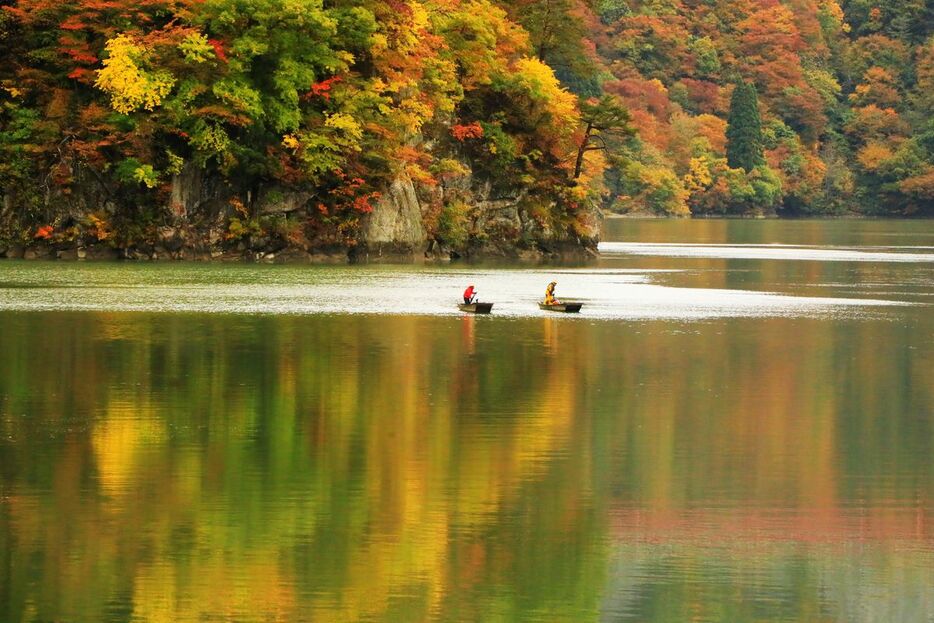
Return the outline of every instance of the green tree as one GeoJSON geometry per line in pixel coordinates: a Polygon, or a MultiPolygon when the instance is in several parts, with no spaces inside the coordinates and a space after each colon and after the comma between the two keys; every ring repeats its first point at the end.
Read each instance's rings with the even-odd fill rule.
{"type": "Polygon", "coordinates": [[[764,162],[763,154],[761,122],[758,105],[758,98],[755,86],[749,83],[741,83],[736,86],[732,96],[726,134],[727,138],[727,153],[728,163],[731,168],[741,168],[749,172],[764,162]]]}
{"type": "Polygon", "coordinates": [[[582,11],[581,0],[504,0],[500,3],[507,7],[514,20],[523,26],[529,35],[529,41],[535,56],[552,68],[565,87],[577,94],[585,97],[598,96],[601,90],[596,66],[584,46],[587,30],[579,15],[582,11]]]}
{"type": "Polygon", "coordinates": [[[617,99],[609,95],[605,95],[600,98],[580,103],[581,120],[584,125],[584,133],[578,149],[574,173],[574,179],[578,179],[582,171],[585,153],[589,151],[600,150],[609,151],[614,143],[634,135],[635,131],[631,124],[631,117],[627,109],[619,103],[617,99]]]}

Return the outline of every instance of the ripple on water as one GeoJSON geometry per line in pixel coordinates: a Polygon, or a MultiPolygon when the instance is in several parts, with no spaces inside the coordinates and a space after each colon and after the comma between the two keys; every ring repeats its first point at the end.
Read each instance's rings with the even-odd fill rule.
{"type": "Polygon", "coordinates": [[[581,318],[637,320],[646,319],[675,319],[688,320],[726,317],[800,316],[862,314],[867,308],[906,304],[894,301],[867,298],[809,297],[730,289],[670,287],[653,283],[655,275],[674,271],[599,269],[492,269],[430,268],[406,266],[296,267],[241,265],[232,266],[162,265],[158,271],[144,265],[112,265],[92,267],[61,264],[17,265],[2,281],[13,286],[0,288],[0,310],[33,311],[114,311],[289,314],[381,314],[460,315],[455,306],[467,282],[477,284],[481,300],[495,302],[494,314],[499,317],[540,317],[556,315],[536,308],[546,283],[557,279],[559,297],[586,303],[581,318]]]}
{"type": "Polygon", "coordinates": [[[921,263],[934,262],[934,253],[917,253],[918,249],[927,249],[931,247],[882,247],[887,251],[878,251],[879,247],[825,247],[778,245],[739,245],[660,243],[616,242],[606,242],[599,245],[600,253],[608,255],[630,255],[687,258],[699,258],[814,261],[825,262],[916,262],[921,263]]]}

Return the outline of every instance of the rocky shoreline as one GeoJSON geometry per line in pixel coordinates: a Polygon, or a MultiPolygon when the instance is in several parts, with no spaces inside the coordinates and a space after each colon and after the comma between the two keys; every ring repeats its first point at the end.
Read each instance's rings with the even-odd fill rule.
{"type": "MultiPolygon", "coordinates": [[[[519,192],[516,196],[494,197],[490,185],[479,183],[470,176],[428,189],[401,175],[383,189],[370,212],[360,215],[351,235],[342,234],[339,226],[304,228],[315,208],[312,195],[274,185],[243,193],[190,167],[172,180],[171,191],[158,224],[150,224],[130,241],[107,231],[95,231],[93,219],[120,212],[116,205],[111,205],[93,184],[85,184],[71,195],[51,198],[50,204],[59,205],[54,226],[36,223],[14,227],[8,217],[5,240],[0,230],[0,258],[34,260],[95,261],[209,261],[324,264],[442,262],[465,260],[505,259],[532,263],[553,260],[583,261],[597,256],[599,214],[595,207],[586,208],[590,225],[582,236],[579,229],[541,217],[553,207],[519,192]],[[444,211],[457,221],[444,228],[438,225],[444,211]]],[[[0,217],[13,215],[10,195],[5,195],[0,217]]]]}
{"type": "Polygon", "coordinates": [[[244,262],[290,264],[418,263],[427,262],[478,261],[500,259],[529,263],[553,261],[584,261],[596,258],[596,239],[579,242],[553,242],[531,246],[487,245],[476,247],[462,254],[432,245],[421,253],[386,247],[368,248],[333,248],[307,249],[291,247],[267,246],[260,248],[239,244],[231,248],[196,246],[184,246],[174,249],[161,245],[119,248],[103,244],[80,245],[56,243],[0,243],[0,259],[63,261],[178,261],[201,262],[244,262]]]}

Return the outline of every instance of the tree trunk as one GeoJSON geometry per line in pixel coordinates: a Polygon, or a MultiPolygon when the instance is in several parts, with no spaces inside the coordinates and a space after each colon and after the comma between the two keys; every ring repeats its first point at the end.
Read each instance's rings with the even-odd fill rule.
{"type": "Polygon", "coordinates": [[[583,139],[578,151],[573,179],[577,180],[580,176],[582,170],[584,155],[589,143],[590,137],[592,130],[592,124],[588,123],[583,139]]]}

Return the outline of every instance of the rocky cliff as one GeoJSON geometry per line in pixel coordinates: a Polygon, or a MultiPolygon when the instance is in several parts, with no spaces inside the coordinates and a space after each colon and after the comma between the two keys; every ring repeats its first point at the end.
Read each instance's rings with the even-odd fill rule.
{"type": "Polygon", "coordinates": [[[578,219],[574,225],[551,220],[553,206],[526,191],[496,194],[489,183],[480,182],[468,174],[427,186],[418,184],[402,173],[386,185],[369,210],[348,219],[319,214],[315,193],[274,184],[243,189],[194,167],[186,167],[167,184],[162,205],[147,206],[142,202],[130,222],[124,216],[135,197],[113,192],[104,181],[87,175],[77,192],[49,196],[32,220],[42,225],[29,225],[15,218],[17,197],[5,194],[0,205],[0,258],[233,260],[330,262],[431,261],[467,258],[504,257],[530,261],[564,257],[584,258],[595,253],[597,210],[587,206],[587,219],[578,219]],[[590,229],[580,233],[581,221],[593,223],[590,229]]]}
{"type": "Polygon", "coordinates": [[[362,241],[356,257],[365,260],[377,261],[382,259],[417,258],[424,255],[427,248],[428,234],[423,223],[423,214],[414,185],[408,177],[402,176],[393,181],[379,199],[375,207],[365,220],[362,233],[362,241]]]}

